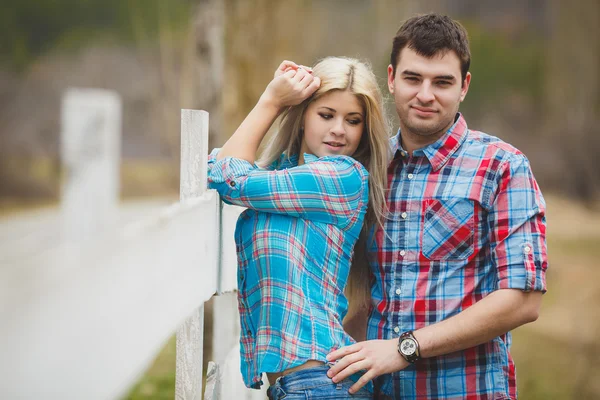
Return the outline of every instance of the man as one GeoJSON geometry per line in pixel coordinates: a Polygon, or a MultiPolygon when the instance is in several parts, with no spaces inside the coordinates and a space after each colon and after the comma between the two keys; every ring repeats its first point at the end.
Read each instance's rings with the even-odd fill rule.
{"type": "Polygon", "coordinates": [[[388,88],[394,98],[400,122],[399,132],[391,141],[393,157],[389,166],[389,216],[382,227],[373,232],[368,255],[374,280],[366,341],[337,350],[328,356],[329,361],[337,361],[327,374],[336,382],[360,370],[367,371],[352,388],[352,392],[376,377],[377,398],[416,399],[516,399],[515,367],[509,351],[512,329],[537,319],[542,295],[546,291],[545,274],[547,266],[545,231],[545,204],[526,157],[518,150],[495,137],[468,129],[465,119],[458,111],[471,83],[469,46],[466,31],[459,23],[445,16],[429,14],[408,19],[394,38],[388,74],[388,88]]]}

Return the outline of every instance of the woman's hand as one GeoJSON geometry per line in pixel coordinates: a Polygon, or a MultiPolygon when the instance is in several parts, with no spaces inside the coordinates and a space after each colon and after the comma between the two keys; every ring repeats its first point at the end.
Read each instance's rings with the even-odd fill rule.
{"type": "Polygon", "coordinates": [[[316,91],[320,85],[320,78],[312,76],[312,71],[306,67],[300,66],[290,61],[284,61],[275,72],[274,78],[269,84],[261,97],[260,102],[264,102],[278,109],[299,104],[306,99],[316,91]]]}
{"type": "Polygon", "coordinates": [[[312,74],[312,68],[294,63],[293,61],[284,60],[277,69],[274,74],[274,78],[276,78],[281,75],[291,70],[296,70],[300,68],[301,68],[307,71],[312,74]]]}

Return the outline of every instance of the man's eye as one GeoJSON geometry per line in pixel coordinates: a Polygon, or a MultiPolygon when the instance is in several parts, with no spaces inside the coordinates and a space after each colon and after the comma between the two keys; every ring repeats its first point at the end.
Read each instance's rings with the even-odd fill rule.
{"type": "Polygon", "coordinates": [[[323,113],[319,113],[319,114],[322,118],[327,120],[332,118],[333,116],[330,114],[323,113]]]}
{"type": "Polygon", "coordinates": [[[451,82],[447,81],[438,81],[437,84],[441,86],[446,86],[451,85],[451,82]]]}
{"type": "Polygon", "coordinates": [[[418,78],[417,77],[407,76],[409,77],[405,77],[405,81],[406,80],[414,82],[417,82],[418,80],[418,78]]]}

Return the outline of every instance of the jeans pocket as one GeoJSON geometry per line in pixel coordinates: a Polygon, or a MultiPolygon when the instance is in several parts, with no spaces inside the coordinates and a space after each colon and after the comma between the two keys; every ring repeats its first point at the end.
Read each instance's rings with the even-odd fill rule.
{"type": "Polygon", "coordinates": [[[439,261],[462,260],[466,259],[474,253],[474,204],[471,200],[460,198],[458,199],[436,200],[427,200],[424,205],[422,220],[421,245],[422,253],[427,259],[439,261]]]}

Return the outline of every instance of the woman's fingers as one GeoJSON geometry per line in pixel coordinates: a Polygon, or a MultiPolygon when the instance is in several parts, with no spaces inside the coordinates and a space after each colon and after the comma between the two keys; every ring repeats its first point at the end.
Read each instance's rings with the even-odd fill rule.
{"type": "Polygon", "coordinates": [[[297,64],[292,61],[284,60],[280,65],[275,72],[274,76],[275,78],[282,75],[287,72],[291,70],[296,71],[301,69],[305,71],[310,74],[313,72],[311,67],[306,66],[297,64]]]}
{"type": "Polygon", "coordinates": [[[282,75],[288,71],[291,70],[296,70],[300,67],[297,64],[292,61],[286,60],[284,60],[279,66],[275,72],[274,76],[275,78],[282,75]]]}
{"type": "Polygon", "coordinates": [[[320,86],[321,82],[319,77],[314,77],[314,78],[308,86],[304,89],[303,94],[307,97],[313,94],[320,86]]]}

